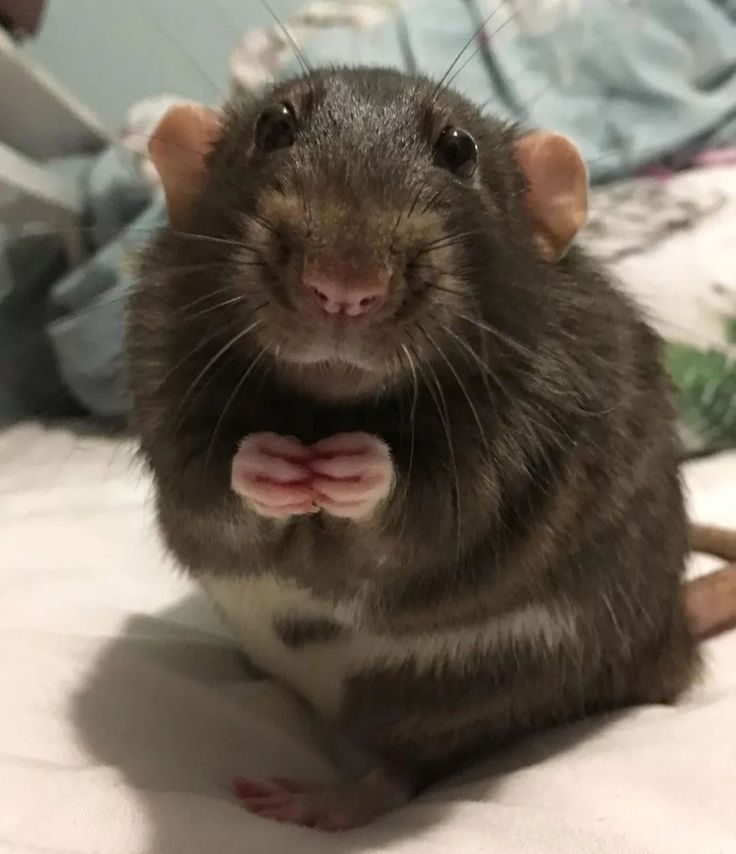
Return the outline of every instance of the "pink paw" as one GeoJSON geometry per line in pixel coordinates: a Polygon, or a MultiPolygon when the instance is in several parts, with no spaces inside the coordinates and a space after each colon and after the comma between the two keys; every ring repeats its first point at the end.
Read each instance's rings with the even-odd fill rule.
{"type": "Polygon", "coordinates": [[[282,436],[272,433],[256,433],[245,437],[232,461],[231,474],[231,485],[233,490],[242,497],[261,515],[272,518],[281,519],[296,515],[313,513],[319,510],[314,501],[310,482],[312,475],[307,465],[312,453],[296,437],[282,436]]]}
{"type": "Polygon", "coordinates": [[[388,445],[379,438],[365,433],[356,432],[338,434],[318,442],[310,448],[313,457],[308,464],[313,474],[311,482],[315,503],[329,514],[342,518],[359,519],[369,516],[390,493],[394,482],[394,469],[388,445]]]}
{"type": "Polygon", "coordinates": [[[395,784],[389,782],[379,773],[352,783],[337,784],[332,786],[309,784],[282,778],[272,778],[268,780],[254,780],[239,776],[233,783],[233,793],[249,811],[262,817],[280,822],[310,827],[326,831],[340,831],[362,826],[406,801],[409,795],[395,784]]]}

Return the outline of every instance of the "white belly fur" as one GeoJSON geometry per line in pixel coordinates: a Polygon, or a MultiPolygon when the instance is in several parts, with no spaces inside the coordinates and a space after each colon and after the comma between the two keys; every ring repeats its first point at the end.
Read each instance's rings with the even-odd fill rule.
{"type": "Polygon", "coordinates": [[[576,612],[571,604],[558,601],[528,605],[467,628],[457,628],[394,637],[365,627],[362,604],[357,600],[334,604],[319,598],[307,589],[273,575],[254,577],[210,577],[203,580],[203,587],[220,608],[248,654],[257,665],[284,682],[310,702],[328,719],[338,716],[346,678],[364,669],[399,665],[411,660],[419,670],[428,670],[443,663],[461,671],[465,662],[473,661],[479,652],[534,641],[552,650],[576,635],[576,612]],[[351,630],[343,636],[293,649],[283,644],[273,630],[273,622],[280,617],[329,617],[351,630]]]}

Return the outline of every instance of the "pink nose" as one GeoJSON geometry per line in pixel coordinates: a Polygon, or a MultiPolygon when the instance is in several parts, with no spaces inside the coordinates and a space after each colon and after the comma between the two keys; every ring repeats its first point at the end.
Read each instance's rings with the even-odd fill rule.
{"type": "Polygon", "coordinates": [[[388,291],[388,276],[376,275],[359,279],[351,278],[347,279],[313,273],[304,275],[304,284],[316,297],[323,311],[329,314],[343,314],[353,318],[375,312],[384,304],[388,291]]]}

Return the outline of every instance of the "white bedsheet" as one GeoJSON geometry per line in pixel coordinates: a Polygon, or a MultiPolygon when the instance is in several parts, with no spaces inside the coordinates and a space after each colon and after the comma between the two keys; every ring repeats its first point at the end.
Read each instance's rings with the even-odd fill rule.
{"type": "MultiPolygon", "coordinates": [[[[733,854],[736,850],[736,632],[707,644],[708,674],[704,683],[676,708],[646,707],[539,736],[461,779],[448,783],[367,829],[331,836],[272,823],[248,815],[227,795],[228,780],[235,774],[326,777],[331,773],[308,721],[284,691],[266,682],[249,679],[239,656],[205,601],[167,565],[153,533],[146,481],[133,464],[129,447],[58,430],[26,427],[0,434],[0,851],[16,854],[149,854],[391,852],[411,854],[569,854],[733,854]]],[[[736,523],[736,454],[694,464],[688,471],[694,515],[711,522],[736,523]]]]}

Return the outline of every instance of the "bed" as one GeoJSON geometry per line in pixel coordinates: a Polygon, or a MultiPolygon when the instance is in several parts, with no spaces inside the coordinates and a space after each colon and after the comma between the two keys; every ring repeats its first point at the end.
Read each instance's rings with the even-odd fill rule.
{"type": "MultiPolygon", "coordinates": [[[[202,595],[168,564],[152,527],[149,484],[137,465],[129,442],[88,433],[88,428],[25,425],[0,433],[0,685],[0,851],[16,854],[196,854],[379,851],[430,854],[447,851],[510,854],[728,854],[736,850],[736,631],[706,643],[707,675],[692,694],[675,707],[641,707],[536,736],[365,829],[334,836],[272,823],[250,815],[228,794],[230,778],[239,773],[328,779],[332,772],[313,723],[281,687],[250,676],[237,649],[202,595]]],[[[706,522],[729,523],[736,505],[736,454],[723,454],[686,466],[692,514],[706,522]]]]}
{"type": "MultiPolygon", "coordinates": [[[[242,810],[228,789],[234,774],[329,779],[333,774],[318,727],[286,690],[253,674],[205,597],[171,565],[153,527],[150,485],[129,440],[105,433],[86,420],[53,424],[21,423],[0,432],[0,854],[180,854],[382,852],[394,854],[733,854],[736,842],[736,630],[705,643],[705,678],[678,705],[635,708],[539,734],[440,786],[366,829],[331,836],[265,821],[242,810]]],[[[593,216],[584,240],[622,277],[670,341],[683,337],[694,347],[734,352],[723,336],[723,319],[736,315],[733,238],[736,228],[736,165],[721,164],[686,171],[662,182],[659,174],[600,188],[592,196],[593,216]]],[[[68,301],[48,329],[59,369],[77,403],[98,415],[119,414],[123,405],[113,385],[122,334],[119,317],[97,316],[92,309],[115,305],[96,280],[125,288],[109,271],[119,261],[115,246],[92,259],[89,269],[52,287],[68,301]]],[[[691,514],[702,522],[736,526],[736,451],[725,451],[688,462],[684,469],[691,514]]],[[[429,51],[432,20],[418,6],[364,46],[360,58],[370,63],[384,50],[429,51]]],[[[233,54],[233,75],[246,87],[272,71],[274,32],[256,34],[233,54]],[[267,59],[254,63],[259,43],[267,59]]],[[[690,102],[700,117],[716,127],[715,110],[733,103],[733,73],[690,102]]],[[[612,161],[589,153],[601,179],[622,168],[624,145],[612,161]]],[[[102,187],[118,186],[109,151],[96,167],[102,187]]],[[[309,53],[319,62],[332,43],[314,26],[309,53]]],[[[447,2],[448,30],[454,50],[463,45],[468,24],[455,25],[447,2]]],[[[697,422],[686,436],[693,451],[713,450],[697,422]]],[[[395,8],[394,0],[366,0],[353,4],[359,19],[378,7],[395,8]]],[[[723,62],[733,69],[731,32],[712,19],[722,31],[723,62]]],[[[682,9],[704,4],[736,21],[722,2],[676,0],[682,9]]],[[[714,567],[713,560],[697,558],[689,569],[697,574],[714,567]]],[[[136,217],[148,197],[127,191],[136,217]]],[[[42,376],[34,362],[27,378],[37,391],[42,376]]],[[[145,215],[157,225],[160,209],[154,205],[145,215]]],[[[11,354],[5,365],[31,364],[11,354]]]]}

